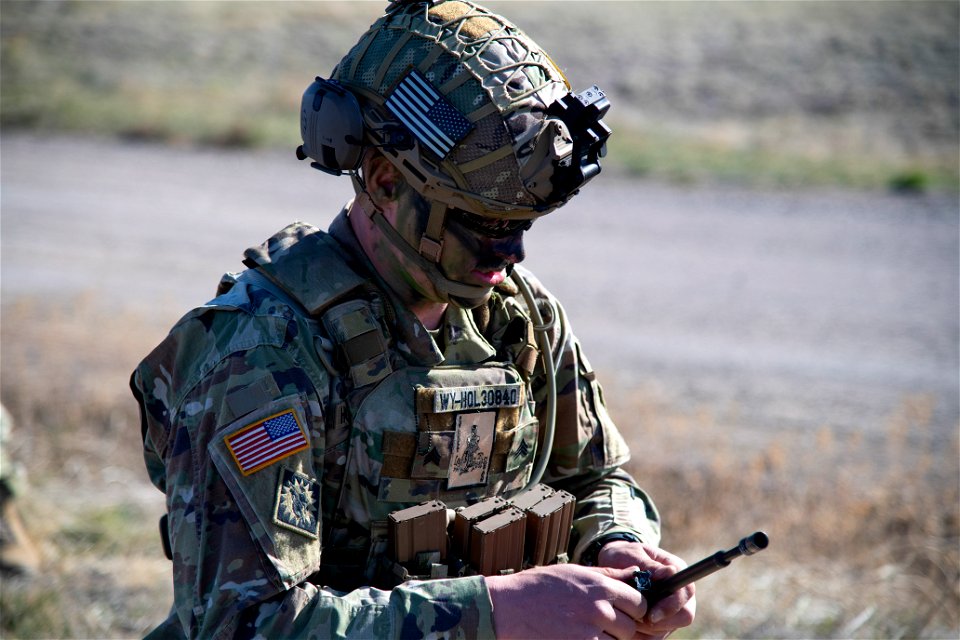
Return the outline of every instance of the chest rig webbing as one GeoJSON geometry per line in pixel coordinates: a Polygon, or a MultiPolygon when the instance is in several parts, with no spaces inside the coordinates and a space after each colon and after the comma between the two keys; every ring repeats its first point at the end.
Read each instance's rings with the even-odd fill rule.
{"type": "MultiPolygon", "coordinates": [[[[391,310],[383,294],[366,279],[349,268],[334,239],[318,231],[301,240],[310,249],[269,264],[249,273],[245,279],[271,292],[300,313],[320,323],[326,335],[315,339],[316,352],[333,379],[326,419],[326,445],[323,463],[324,559],[320,582],[339,588],[350,588],[375,579],[371,569],[385,537],[385,519],[375,515],[358,526],[357,514],[344,509],[344,492],[357,492],[348,481],[358,475],[347,471],[353,449],[357,446],[352,418],[369,394],[406,363],[397,352],[391,353],[391,310]],[[289,262],[298,260],[309,261],[309,272],[326,275],[321,282],[311,282],[311,297],[306,303],[288,291],[283,276],[304,271],[289,262]],[[358,577],[356,583],[344,575],[358,577]]],[[[408,487],[430,486],[411,476],[423,475],[424,459],[447,466],[437,471],[442,478],[458,460],[443,457],[444,445],[448,450],[457,422],[445,411],[430,412],[428,405],[457,400],[450,393],[427,388],[408,389],[411,394],[416,393],[419,421],[418,432],[384,430],[379,445],[384,456],[380,492],[388,501],[393,488],[410,500],[414,492],[408,487]]],[[[508,363],[520,375],[514,388],[508,385],[486,387],[479,392],[490,398],[463,396],[479,410],[485,404],[501,402],[496,393],[507,393],[518,386],[525,395],[541,349],[550,347],[542,339],[540,350],[536,346],[533,321],[519,314],[499,330],[496,360],[508,363]]],[[[507,427],[517,428],[516,422],[502,421],[503,410],[499,412],[496,425],[498,438],[494,450],[489,451],[491,476],[510,470],[514,444],[522,452],[536,448],[549,455],[550,437],[540,444],[498,437],[507,427]]],[[[492,302],[473,310],[473,319],[481,335],[496,326],[492,302]]],[[[509,487],[515,491],[539,482],[547,459],[542,464],[509,487]]],[[[470,450],[477,457],[469,438],[459,465],[468,469],[470,450]]],[[[529,294],[525,292],[532,315],[539,313],[529,294]]],[[[517,289],[498,292],[494,297],[515,295],[517,289]]],[[[548,387],[553,383],[552,376],[548,375],[548,387]]],[[[552,372],[552,363],[544,369],[552,372]]]]}
{"type": "MultiPolygon", "coordinates": [[[[468,444],[459,461],[451,454],[456,430],[468,414],[492,414],[497,440],[489,455],[489,471],[494,475],[515,469],[517,458],[514,444],[507,435],[518,427],[524,405],[528,406],[530,382],[538,356],[532,322],[518,316],[500,330],[505,338],[489,364],[423,366],[411,365],[391,349],[385,306],[381,295],[339,302],[322,312],[321,321],[332,342],[332,366],[342,376],[342,384],[335,385],[332,400],[334,423],[327,431],[327,451],[337,451],[325,459],[324,470],[328,493],[335,489],[339,497],[346,458],[341,442],[349,437],[354,420],[369,424],[369,406],[400,404],[399,397],[405,394],[413,398],[416,432],[390,425],[376,430],[377,446],[383,455],[379,499],[390,503],[415,501],[418,489],[456,501],[453,472],[471,466],[469,459],[481,457],[477,445],[468,444]],[[506,365],[516,373],[505,377],[495,373],[506,365]],[[429,479],[447,479],[433,485],[429,479]],[[404,501],[403,491],[412,495],[404,501]]],[[[472,315],[478,330],[485,331],[491,322],[489,306],[481,306],[472,315]]],[[[532,451],[537,443],[529,442],[517,445],[532,451]]],[[[467,492],[465,500],[480,499],[467,492]]],[[[521,483],[527,485],[532,473],[521,483]]]]}

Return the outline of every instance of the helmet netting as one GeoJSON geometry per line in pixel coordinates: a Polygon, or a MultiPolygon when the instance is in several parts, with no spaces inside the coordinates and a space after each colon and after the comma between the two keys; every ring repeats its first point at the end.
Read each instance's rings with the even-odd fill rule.
{"type": "MultiPolygon", "coordinates": [[[[485,197],[500,201],[529,205],[536,204],[535,200],[526,192],[517,172],[517,160],[511,154],[485,167],[464,174],[470,189],[485,197]]],[[[511,136],[500,114],[494,113],[478,121],[475,129],[468,138],[453,151],[452,160],[459,165],[480,158],[512,142],[511,136]]]]}
{"type": "MultiPolygon", "coordinates": [[[[565,93],[569,88],[560,72],[532,40],[503,18],[471,3],[457,0],[438,4],[416,3],[397,6],[380,19],[340,63],[333,76],[349,87],[361,89],[364,96],[380,103],[411,67],[418,68],[455,108],[474,123],[475,128],[443,159],[424,148],[419,151],[434,167],[439,167],[459,189],[508,205],[535,206],[544,204],[524,186],[522,170],[543,127],[546,106],[565,93]],[[507,145],[512,151],[483,166],[460,170],[462,165],[503,149],[507,145]],[[467,72],[472,76],[459,84],[454,79],[467,72]],[[396,44],[404,37],[409,38],[396,53],[396,44]],[[432,62],[425,68],[424,61],[432,54],[432,62]],[[382,69],[392,52],[397,55],[382,69]],[[443,49],[438,55],[433,51],[437,46],[443,49]],[[443,89],[453,79],[450,90],[443,89]]],[[[491,216],[490,208],[480,204],[475,210],[491,216]]]]}

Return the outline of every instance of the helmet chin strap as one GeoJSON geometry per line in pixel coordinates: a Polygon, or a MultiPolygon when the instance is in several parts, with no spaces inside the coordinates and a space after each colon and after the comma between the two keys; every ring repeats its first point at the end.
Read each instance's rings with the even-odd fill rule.
{"type": "Polygon", "coordinates": [[[419,252],[390,224],[383,214],[381,209],[373,203],[368,193],[361,187],[358,191],[358,197],[366,198],[368,206],[363,207],[369,217],[388,240],[425,273],[438,292],[450,302],[467,307],[478,304],[488,295],[489,287],[467,284],[449,279],[440,270],[439,263],[442,252],[442,235],[447,206],[443,203],[433,200],[426,230],[421,238],[419,252]],[[456,297],[459,301],[451,300],[456,297]]]}

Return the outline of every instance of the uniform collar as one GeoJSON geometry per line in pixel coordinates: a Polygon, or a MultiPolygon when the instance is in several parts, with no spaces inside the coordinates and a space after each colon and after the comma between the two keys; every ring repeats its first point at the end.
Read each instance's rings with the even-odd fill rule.
{"type": "MultiPolygon", "coordinates": [[[[470,311],[451,304],[447,306],[440,335],[443,346],[438,345],[430,333],[413,313],[397,301],[389,287],[375,274],[376,279],[395,310],[399,349],[418,363],[427,365],[450,364],[478,364],[496,355],[496,351],[481,334],[470,311]]],[[[376,273],[362,249],[350,224],[346,212],[349,206],[330,225],[329,233],[354,256],[363,263],[369,273],[376,273]]]]}
{"type": "Polygon", "coordinates": [[[478,364],[496,355],[496,351],[483,336],[477,327],[472,313],[468,310],[449,303],[445,312],[442,333],[445,344],[443,351],[446,364],[478,364]]]}
{"type": "Polygon", "coordinates": [[[246,250],[244,263],[257,269],[301,304],[312,315],[321,315],[328,308],[340,301],[358,297],[363,292],[369,293],[372,283],[385,303],[387,322],[392,324],[396,348],[411,364],[425,366],[445,364],[477,364],[495,355],[496,351],[480,333],[470,311],[450,304],[447,308],[440,334],[444,347],[440,347],[417,317],[397,300],[392,291],[379,276],[364,252],[350,224],[348,203],[334,219],[326,234],[315,227],[302,223],[291,224],[259,246],[246,250]]]}
{"type": "Polygon", "coordinates": [[[364,274],[376,282],[377,287],[392,311],[392,317],[388,318],[394,329],[393,336],[396,341],[395,347],[412,365],[435,366],[443,363],[444,355],[428,331],[416,316],[397,300],[392,291],[379,276],[364,252],[350,224],[348,212],[350,207],[349,202],[330,225],[328,232],[358,264],[362,264],[364,274]]]}

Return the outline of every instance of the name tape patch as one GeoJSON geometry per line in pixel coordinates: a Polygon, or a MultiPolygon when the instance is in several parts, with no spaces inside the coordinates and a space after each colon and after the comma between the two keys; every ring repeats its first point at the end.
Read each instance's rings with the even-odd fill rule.
{"type": "Polygon", "coordinates": [[[437,389],[434,396],[433,413],[440,413],[457,412],[475,410],[485,410],[520,406],[522,395],[522,383],[513,384],[474,386],[437,389]]]}
{"type": "Polygon", "coordinates": [[[224,438],[225,443],[243,475],[249,475],[308,447],[308,442],[294,411],[289,409],[251,424],[224,438]]]}

